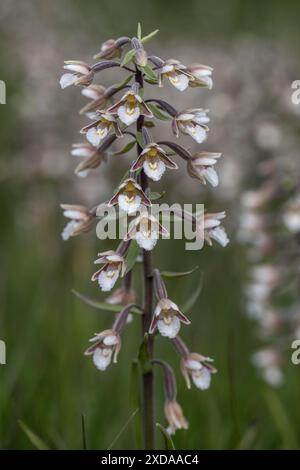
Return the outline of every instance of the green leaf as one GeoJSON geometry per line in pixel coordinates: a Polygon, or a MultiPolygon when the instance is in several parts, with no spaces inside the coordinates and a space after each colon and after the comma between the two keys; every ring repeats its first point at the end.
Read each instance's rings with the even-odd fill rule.
{"type": "Polygon", "coordinates": [[[138,357],[142,372],[144,374],[151,372],[152,368],[151,361],[150,363],[150,358],[148,348],[148,341],[149,335],[145,332],[144,338],[140,346],[138,357]]]}
{"type": "Polygon", "coordinates": [[[34,446],[36,449],[41,450],[50,450],[49,446],[39,437],[23,422],[19,419],[18,423],[23,432],[24,432],[30,441],[34,446]]]}
{"type": "Polygon", "coordinates": [[[137,33],[137,37],[140,41],[142,38],[141,23],[139,22],[138,21],[137,33]]]}
{"type": "Polygon", "coordinates": [[[135,54],[135,51],[132,49],[128,51],[125,55],[121,64],[119,65],[122,67],[129,63],[133,58],[135,54]]]}
{"type": "Polygon", "coordinates": [[[116,156],[124,154],[128,152],[133,148],[136,143],[136,140],[135,140],[126,144],[120,151],[114,152],[111,154],[114,156],[116,156]]]}
{"type": "Polygon", "coordinates": [[[133,76],[133,74],[132,74],[127,77],[127,78],[123,80],[123,82],[115,84],[116,85],[112,85],[115,89],[116,90],[115,93],[119,90],[123,89],[131,80],[133,76]]]}
{"type": "Polygon", "coordinates": [[[197,287],[192,293],[186,302],[181,307],[183,311],[187,311],[191,309],[195,304],[199,297],[202,291],[203,287],[203,271],[200,276],[200,279],[197,287]]]}
{"type": "Polygon", "coordinates": [[[137,132],[136,137],[136,139],[138,143],[141,148],[144,148],[144,143],[143,136],[141,132],[137,132]]]}
{"type": "Polygon", "coordinates": [[[166,430],[160,423],[156,423],[156,427],[158,428],[162,435],[164,439],[165,446],[165,450],[175,450],[175,446],[173,441],[170,435],[166,430]]]}
{"type": "Polygon", "coordinates": [[[137,360],[134,360],[131,365],[130,378],[130,405],[132,409],[138,410],[134,418],[135,437],[137,449],[143,449],[143,435],[142,418],[140,410],[141,410],[141,398],[140,391],[141,389],[139,364],[137,360]]]}
{"type": "Polygon", "coordinates": [[[158,119],[168,121],[172,118],[171,117],[163,113],[159,110],[157,106],[152,103],[147,103],[147,105],[152,112],[154,116],[158,119]]]}
{"type": "Polygon", "coordinates": [[[155,30],[142,38],[141,41],[143,43],[147,42],[155,36],[159,31],[159,29],[157,29],[155,30]]]}
{"type": "Polygon", "coordinates": [[[130,245],[126,259],[127,264],[126,273],[128,273],[134,266],[138,256],[139,256],[140,252],[140,248],[136,241],[134,240],[132,240],[130,244],[130,245]]]}
{"type": "Polygon", "coordinates": [[[263,394],[267,407],[268,407],[275,424],[281,436],[284,449],[295,449],[299,448],[296,432],[295,431],[290,418],[287,413],[282,403],[277,395],[274,391],[270,390],[266,390],[263,394]]]}
{"type": "Polygon", "coordinates": [[[150,66],[146,65],[142,67],[140,67],[145,74],[148,79],[154,81],[158,80],[154,72],[151,68],[150,66]]]}
{"type": "Polygon", "coordinates": [[[196,266],[191,270],[183,272],[179,272],[163,271],[159,274],[162,274],[160,275],[166,278],[173,278],[184,277],[189,275],[196,271],[198,268],[199,270],[199,266],[196,266]]]}
{"type": "Polygon", "coordinates": [[[246,429],[239,442],[235,449],[236,450],[248,450],[252,448],[254,444],[255,440],[257,436],[257,427],[254,423],[247,428],[246,429]]]}
{"type": "Polygon", "coordinates": [[[161,192],[163,193],[153,192],[151,192],[150,195],[150,199],[151,201],[155,201],[163,198],[165,194],[165,191],[161,192]]]}

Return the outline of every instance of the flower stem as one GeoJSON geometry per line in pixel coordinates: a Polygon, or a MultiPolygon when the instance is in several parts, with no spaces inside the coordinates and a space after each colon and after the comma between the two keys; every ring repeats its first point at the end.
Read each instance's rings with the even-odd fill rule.
{"type": "MultiPolygon", "coordinates": [[[[152,369],[142,374],[142,413],[144,436],[144,445],[146,450],[154,449],[155,444],[154,431],[154,380],[152,368],[152,369]]],[[[152,273],[153,269],[152,264],[152,253],[143,249],[143,268],[144,294],[142,322],[142,339],[148,333],[152,317],[153,309],[153,280],[152,273]]],[[[149,186],[147,175],[142,169],[140,177],[140,182],[143,190],[146,194],[149,186]]],[[[154,336],[150,334],[148,342],[148,351],[150,362],[153,358],[154,348],[154,336]]],[[[143,87],[143,77],[141,72],[137,68],[136,72],[135,79],[141,88],[143,87]]],[[[140,116],[137,122],[137,132],[142,132],[144,117],[140,116]]],[[[142,149],[138,143],[137,148],[138,157],[142,150],[142,149]]]]}

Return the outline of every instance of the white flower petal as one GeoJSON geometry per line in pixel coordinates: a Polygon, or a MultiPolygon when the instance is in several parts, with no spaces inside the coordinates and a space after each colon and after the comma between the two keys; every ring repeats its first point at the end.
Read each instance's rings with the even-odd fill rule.
{"type": "Polygon", "coordinates": [[[101,348],[96,348],[96,349],[93,355],[93,362],[94,364],[98,369],[103,371],[107,369],[111,362],[112,356],[112,349],[108,348],[103,349],[101,348]]]}
{"type": "Polygon", "coordinates": [[[135,238],[139,246],[144,249],[148,251],[150,251],[153,249],[157,242],[158,237],[158,233],[157,232],[153,232],[151,233],[151,237],[146,237],[141,233],[143,232],[138,231],[136,234],[135,238]]]}
{"type": "Polygon", "coordinates": [[[102,291],[110,291],[114,286],[119,276],[119,272],[116,268],[116,270],[110,270],[109,273],[105,270],[101,271],[98,280],[99,285],[102,291]]]}
{"type": "Polygon", "coordinates": [[[119,206],[123,211],[129,213],[127,214],[132,215],[136,213],[141,204],[141,197],[137,194],[132,201],[129,201],[126,195],[121,193],[118,197],[118,202],[119,206]]]}
{"type": "Polygon", "coordinates": [[[168,324],[163,321],[165,320],[158,320],[157,325],[157,327],[161,335],[167,337],[171,338],[175,338],[177,335],[180,329],[180,321],[177,316],[172,316],[172,321],[168,324]]]}
{"type": "Polygon", "coordinates": [[[96,147],[99,146],[100,142],[101,142],[102,138],[97,132],[96,128],[94,127],[90,129],[89,129],[86,134],[86,137],[89,142],[96,147]]]}
{"type": "Polygon", "coordinates": [[[117,344],[118,344],[119,341],[117,336],[115,335],[107,335],[109,336],[105,336],[103,340],[103,344],[106,346],[113,346],[117,344]]]}
{"type": "Polygon", "coordinates": [[[74,84],[78,77],[74,74],[68,73],[66,73],[62,75],[59,82],[62,89],[63,89],[69,86],[74,84]]]}
{"type": "Polygon", "coordinates": [[[80,223],[74,220],[71,220],[65,227],[61,235],[63,240],[65,241],[69,239],[72,235],[76,229],[79,224],[80,223]]]}
{"type": "Polygon", "coordinates": [[[148,160],[146,159],[143,165],[143,168],[147,176],[153,180],[154,181],[159,181],[164,173],[166,169],[164,162],[159,159],[157,159],[157,165],[155,169],[151,168],[151,167],[148,160]]]}
{"type": "Polygon", "coordinates": [[[218,186],[219,182],[218,174],[217,173],[213,167],[208,167],[200,170],[200,174],[214,187],[218,186]]]}
{"type": "Polygon", "coordinates": [[[73,148],[71,152],[71,155],[78,157],[89,157],[93,154],[93,150],[90,148],[82,146],[82,147],[73,148]]]}
{"type": "Polygon", "coordinates": [[[205,390],[209,388],[211,381],[211,374],[207,367],[204,367],[199,371],[192,372],[192,379],[195,386],[201,390],[205,390]]]}
{"type": "Polygon", "coordinates": [[[188,86],[189,82],[189,78],[184,74],[173,74],[175,75],[171,75],[168,77],[171,84],[176,88],[181,91],[184,91],[188,86]]]}
{"type": "Polygon", "coordinates": [[[216,227],[215,229],[211,230],[209,234],[211,238],[217,241],[221,246],[225,247],[229,242],[228,236],[227,235],[223,227],[216,227]]]}
{"type": "Polygon", "coordinates": [[[124,124],[129,125],[135,122],[136,122],[140,115],[140,110],[139,106],[137,106],[132,110],[128,107],[125,105],[123,105],[118,108],[118,115],[120,119],[124,124]]]}
{"type": "Polygon", "coordinates": [[[186,132],[199,144],[206,140],[207,136],[206,130],[204,128],[199,125],[193,126],[195,125],[187,125],[185,128],[186,132]]]}

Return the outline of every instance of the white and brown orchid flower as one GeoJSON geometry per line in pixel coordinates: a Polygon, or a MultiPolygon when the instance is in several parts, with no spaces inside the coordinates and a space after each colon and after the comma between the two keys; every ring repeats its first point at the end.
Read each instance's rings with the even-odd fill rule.
{"type": "Polygon", "coordinates": [[[154,117],[151,111],[143,100],[135,90],[130,90],[125,93],[121,99],[107,110],[107,113],[111,113],[113,115],[117,115],[124,124],[129,125],[137,121],[137,120],[141,114],[149,118],[154,117]]]}
{"type": "Polygon", "coordinates": [[[84,355],[92,355],[93,362],[97,369],[104,371],[109,366],[111,362],[117,363],[117,357],[121,347],[121,339],[118,333],[111,329],[112,330],[105,330],[97,334],[90,340],[94,344],[85,351],[84,355]]]}
{"type": "Polygon", "coordinates": [[[178,430],[183,429],[188,429],[188,422],[184,416],[182,409],[176,399],[172,400],[167,399],[164,406],[164,411],[165,415],[168,425],[167,432],[172,435],[178,430]]]}
{"type": "Polygon", "coordinates": [[[204,216],[204,220],[201,220],[202,223],[199,226],[204,229],[204,238],[208,245],[212,246],[212,240],[214,240],[222,246],[224,247],[230,242],[224,228],[221,224],[221,220],[226,217],[225,211],[217,213],[206,213],[204,216]]]}
{"type": "Polygon", "coordinates": [[[107,98],[105,94],[106,90],[104,86],[96,84],[91,84],[91,85],[82,89],[81,94],[91,100],[88,104],[81,108],[80,114],[84,114],[96,111],[96,110],[105,108],[107,103],[107,98]]]}
{"type": "Polygon", "coordinates": [[[199,180],[205,185],[207,181],[214,187],[218,186],[219,182],[218,175],[213,166],[217,163],[217,160],[221,157],[221,153],[204,152],[200,152],[195,154],[192,158],[187,160],[187,169],[190,176],[199,180]]]}
{"type": "Polygon", "coordinates": [[[110,291],[114,286],[118,280],[119,276],[123,277],[125,273],[126,269],[126,262],[123,256],[113,250],[109,250],[109,251],[97,254],[101,257],[95,261],[95,264],[103,264],[100,270],[97,270],[93,275],[91,279],[93,281],[97,280],[102,291],[110,291]]]}
{"type": "Polygon", "coordinates": [[[84,62],[80,61],[73,60],[69,61],[65,61],[64,69],[69,72],[63,74],[60,79],[60,85],[62,89],[72,85],[76,85],[89,86],[92,82],[94,77],[94,73],[90,66],[84,62]]]}
{"type": "Polygon", "coordinates": [[[125,306],[132,303],[135,303],[136,299],[136,293],[134,289],[126,289],[125,287],[121,287],[117,289],[107,298],[106,297],[106,302],[112,305],[121,305],[125,306]]]}
{"type": "Polygon", "coordinates": [[[142,248],[148,251],[152,250],[155,246],[160,236],[168,236],[169,232],[165,229],[153,215],[149,214],[147,210],[142,210],[140,214],[130,223],[128,232],[125,239],[135,239],[138,245],[142,248]]]}
{"type": "Polygon", "coordinates": [[[180,330],[180,324],[181,322],[187,325],[191,324],[190,323],[189,319],[182,313],[177,305],[173,302],[166,298],[162,298],[158,303],[155,309],[149,330],[150,335],[151,333],[152,335],[157,328],[161,335],[171,338],[175,338],[180,330]]]}
{"type": "Polygon", "coordinates": [[[210,363],[214,361],[207,357],[205,357],[197,353],[190,353],[186,356],[181,359],[181,370],[185,380],[188,388],[191,389],[191,380],[197,388],[201,390],[205,390],[210,387],[211,379],[211,374],[218,372],[210,363]]]}
{"type": "Polygon", "coordinates": [[[121,47],[118,46],[118,42],[114,39],[109,39],[103,43],[102,44],[99,53],[98,53],[94,55],[94,59],[105,59],[109,60],[115,58],[117,58],[121,56],[122,51],[121,47]]]}
{"type": "Polygon", "coordinates": [[[199,108],[193,109],[188,109],[179,113],[175,117],[172,122],[172,129],[174,134],[179,138],[179,131],[186,135],[189,135],[199,144],[206,140],[209,129],[206,124],[208,123],[210,119],[207,115],[207,110],[199,108]]]}
{"type": "Polygon", "coordinates": [[[61,204],[60,207],[64,210],[63,215],[70,220],[65,227],[62,233],[63,240],[68,240],[69,238],[91,230],[95,217],[86,207],[81,205],[61,204]]]}
{"type": "Polygon", "coordinates": [[[159,181],[167,168],[172,169],[179,169],[176,163],[168,157],[164,150],[156,143],[149,143],[142,151],[137,159],[133,164],[130,170],[134,172],[142,168],[143,168],[147,176],[154,181],[159,181]]]}
{"type": "Polygon", "coordinates": [[[73,144],[72,147],[71,154],[76,157],[82,157],[83,159],[75,169],[75,174],[80,177],[86,177],[92,168],[93,169],[98,168],[102,162],[106,160],[106,157],[104,153],[89,143],[87,142],[83,143],[73,144]]]}
{"type": "Polygon", "coordinates": [[[197,64],[193,64],[189,66],[188,66],[186,70],[193,78],[194,79],[189,81],[189,86],[192,87],[205,87],[209,89],[211,89],[213,85],[212,77],[211,77],[213,69],[212,67],[205,65],[197,64]]]}
{"type": "Polygon", "coordinates": [[[188,86],[190,81],[195,80],[192,74],[188,72],[187,68],[178,61],[171,59],[167,59],[164,63],[160,71],[158,79],[159,83],[159,87],[162,87],[163,83],[163,78],[166,77],[172,85],[180,91],[184,91],[188,86]]]}
{"type": "Polygon", "coordinates": [[[117,191],[108,203],[108,206],[113,206],[118,204],[121,209],[126,212],[130,215],[134,215],[141,206],[143,204],[147,206],[151,206],[151,202],[144,192],[141,187],[134,178],[128,178],[119,186],[117,191]]]}
{"type": "Polygon", "coordinates": [[[82,128],[80,132],[83,134],[86,134],[87,139],[93,146],[98,147],[103,139],[111,132],[115,133],[117,137],[122,137],[122,133],[120,129],[116,119],[110,114],[105,111],[97,111],[95,116],[97,116],[96,120],[90,124],[82,128]]]}

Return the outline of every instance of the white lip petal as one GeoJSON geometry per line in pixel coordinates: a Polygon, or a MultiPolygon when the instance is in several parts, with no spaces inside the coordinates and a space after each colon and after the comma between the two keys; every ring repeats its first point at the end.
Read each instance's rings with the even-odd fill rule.
{"type": "Polygon", "coordinates": [[[82,212],[74,210],[65,210],[63,213],[64,216],[71,219],[80,220],[84,218],[82,212]]]}
{"type": "Polygon", "coordinates": [[[135,122],[136,122],[140,115],[140,111],[139,106],[136,106],[133,111],[129,110],[129,108],[125,105],[118,107],[118,115],[120,119],[124,124],[129,125],[135,122]]]}
{"type": "Polygon", "coordinates": [[[177,335],[180,329],[180,321],[177,316],[172,316],[172,321],[168,324],[165,323],[164,320],[158,320],[157,325],[157,327],[161,335],[167,337],[171,338],[175,338],[177,335]]]}
{"type": "Polygon", "coordinates": [[[62,75],[59,82],[62,89],[63,89],[69,86],[74,84],[76,81],[78,77],[74,74],[68,73],[66,73],[62,75]]]}
{"type": "Polygon", "coordinates": [[[112,275],[108,275],[107,271],[103,270],[100,274],[98,280],[99,285],[102,291],[110,291],[114,286],[119,276],[119,271],[117,270],[113,270],[115,271],[110,270],[109,273],[112,275]]]}
{"type": "Polygon", "coordinates": [[[203,366],[200,362],[193,359],[189,359],[185,361],[185,365],[189,370],[194,371],[198,371],[202,369],[203,367],[203,366]]]}
{"type": "Polygon", "coordinates": [[[205,129],[199,125],[194,126],[192,125],[187,125],[185,128],[185,130],[196,142],[200,144],[206,140],[207,136],[205,129]]]}
{"type": "Polygon", "coordinates": [[[63,240],[65,241],[69,239],[72,235],[74,231],[75,231],[79,224],[80,223],[74,220],[71,220],[65,227],[61,235],[63,240]]]}
{"type": "Polygon", "coordinates": [[[184,74],[174,74],[176,75],[171,75],[168,77],[171,84],[176,88],[181,91],[184,91],[188,86],[189,82],[189,78],[184,74]]]}
{"type": "Polygon", "coordinates": [[[108,348],[107,349],[97,348],[96,349],[92,357],[94,365],[98,368],[96,369],[98,369],[103,371],[107,369],[111,362],[112,354],[112,350],[108,348]]]}
{"type": "Polygon", "coordinates": [[[214,229],[210,231],[210,237],[217,241],[221,246],[225,247],[229,242],[229,240],[224,228],[219,226],[214,229]]]}
{"type": "Polygon", "coordinates": [[[118,202],[119,206],[123,211],[128,213],[128,214],[132,215],[136,213],[141,204],[141,197],[138,195],[135,196],[133,200],[129,202],[126,195],[122,194],[121,193],[118,197],[118,202]]]}
{"type": "Polygon", "coordinates": [[[219,182],[218,175],[214,168],[212,167],[207,167],[209,168],[204,168],[200,170],[201,175],[214,187],[218,186],[219,182]]]}
{"type": "Polygon", "coordinates": [[[99,146],[100,143],[102,139],[100,135],[97,133],[96,128],[92,127],[94,128],[89,129],[86,134],[86,137],[89,142],[96,147],[99,146]]]}
{"type": "Polygon", "coordinates": [[[211,381],[211,374],[209,370],[205,367],[203,367],[200,371],[192,372],[192,379],[195,386],[201,390],[206,390],[209,388],[211,381]]]}
{"type": "Polygon", "coordinates": [[[78,171],[77,170],[76,175],[81,178],[83,178],[88,177],[86,176],[90,173],[90,169],[85,169],[87,170],[78,171]]]}
{"type": "Polygon", "coordinates": [[[147,176],[153,180],[154,181],[159,181],[164,173],[166,169],[166,167],[164,163],[159,158],[157,161],[157,167],[154,169],[150,166],[148,161],[146,159],[143,165],[143,168],[147,176]]]}
{"type": "Polygon", "coordinates": [[[141,232],[137,232],[135,238],[139,246],[144,249],[148,251],[150,251],[153,249],[157,242],[158,238],[158,233],[156,232],[152,232],[151,235],[151,239],[150,237],[148,238],[144,236],[143,235],[141,232]]]}

